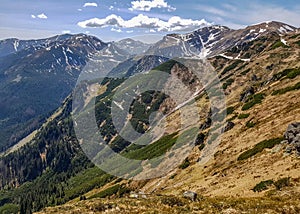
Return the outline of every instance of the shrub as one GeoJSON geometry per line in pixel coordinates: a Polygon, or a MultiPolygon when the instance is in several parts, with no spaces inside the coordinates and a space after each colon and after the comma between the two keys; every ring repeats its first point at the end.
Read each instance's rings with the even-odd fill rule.
{"type": "Polygon", "coordinates": [[[248,128],[252,128],[257,124],[251,121],[249,121],[246,123],[246,127],[248,128]]]}
{"type": "Polygon", "coordinates": [[[224,68],[223,72],[220,74],[223,75],[227,73],[227,72],[236,68],[242,61],[240,60],[238,60],[236,61],[230,65],[224,68]]]}
{"type": "Polygon", "coordinates": [[[290,79],[293,79],[299,75],[300,75],[300,69],[298,68],[289,68],[291,69],[286,69],[278,73],[273,75],[273,79],[278,80],[279,80],[284,77],[286,77],[290,79]]]}
{"type": "Polygon", "coordinates": [[[240,114],[238,115],[238,119],[244,119],[249,117],[251,115],[248,113],[246,114],[240,114]]]}
{"type": "Polygon", "coordinates": [[[170,179],[174,179],[175,178],[177,174],[176,173],[172,175],[168,178],[170,179]]]}
{"type": "Polygon", "coordinates": [[[90,198],[103,198],[114,195],[115,194],[119,191],[120,187],[120,185],[119,184],[109,187],[106,189],[98,193],[91,196],[90,198]]]}
{"type": "Polygon", "coordinates": [[[280,41],[275,42],[272,46],[272,49],[275,49],[281,47],[287,48],[288,46],[284,44],[284,43],[279,40],[280,41]]]}
{"type": "Polygon", "coordinates": [[[222,87],[224,90],[228,88],[228,86],[233,85],[231,84],[235,81],[234,80],[230,78],[231,79],[227,79],[225,83],[224,82],[222,87]]]}
{"type": "Polygon", "coordinates": [[[260,104],[264,98],[265,96],[264,94],[260,93],[259,94],[255,94],[249,97],[247,103],[246,102],[242,108],[243,111],[247,110],[251,108],[257,104],[260,104]]]}
{"type": "Polygon", "coordinates": [[[227,115],[232,114],[234,112],[235,108],[232,106],[231,106],[227,108],[227,115]]]}
{"type": "Polygon", "coordinates": [[[273,97],[275,95],[281,95],[291,91],[298,90],[300,89],[300,82],[299,82],[293,86],[291,86],[281,89],[277,90],[272,93],[273,97]]]}
{"type": "Polygon", "coordinates": [[[267,181],[262,181],[255,186],[252,190],[255,192],[260,192],[268,189],[268,186],[270,186],[274,183],[273,180],[265,180],[267,181]]]}
{"type": "Polygon", "coordinates": [[[289,177],[285,177],[285,178],[280,179],[275,182],[274,185],[278,191],[279,190],[280,190],[284,187],[286,187],[290,185],[290,179],[289,177]]]}
{"type": "Polygon", "coordinates": [[[249,68],[244,71],[240,73],[243,75],[245,75],[251,71],[251,69],[249,68]]]}
{"type": "Polygon", "coordinates": [[[187,157],[179,167],[180,169],[184,169],[188,167],[189,167],[190,163],[190,161],[188,159],[187,157]]]}
{"type": "Polygon", "coordinates": [[[239,155],[238,159],[239,161],[247,159],[261,152],[266,148],[272,148],[276,145],[280,143],[283,139],[283,137],[279,137],[281,138],[276,138],[268,140],[265,140],[257,144],[251,149],[248,150],[244,152],[240,155],[239,155]]]}
{"type": "Polygon", "coordinates": [[[171,207],[176,206],[184,206],[184,202],[179,198],[174,196],[163,196],[165,197],[161,198],[161,203],[167,205],[171,207]]]}

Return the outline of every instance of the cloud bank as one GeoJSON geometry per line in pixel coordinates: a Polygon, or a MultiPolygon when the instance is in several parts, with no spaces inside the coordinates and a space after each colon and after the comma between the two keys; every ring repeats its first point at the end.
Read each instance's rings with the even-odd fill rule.
{"type": "Polygon", "coordinates": [[[184,19],[177,16],[173,16],[167,21],[162,20],[158,18],[152,18],[142,14],[140,14],[128,20],[124,20],[122,17],[112,14],[103,19],[95,18],[87,20],[80,22],[78,22],[78,26],[85,28],[91,27],[92,28],[97,28],[97,27],[101,28],[110,26],[117,28],[128,28],[126,29],[136,28],[147,29],[152,31],[162,31],[166,32],[179,31],[191,31],[201,27],[210,25],[212,25],[204,20],[205,19],[200,20],[184,19]]]}
{"type": "Polygon", "coordinates": [[[149,11],[153,8],[167,8],[169,12],[170,11],[173,11],[177,9],[173,7],[172,7],[164,0],[154,0],[150,1],[146,0],[135,0],[137,1],[132,1],[131,4],[132,5],[130,9],[129,7],[129,10],[134,11],[134,10],[143,11],[149,11]]]}

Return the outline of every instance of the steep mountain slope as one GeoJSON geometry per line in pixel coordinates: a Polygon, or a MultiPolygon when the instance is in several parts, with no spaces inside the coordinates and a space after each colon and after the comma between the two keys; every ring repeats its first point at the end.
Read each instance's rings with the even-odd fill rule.
{"type": "Polygon", "coordinates": [[[65,35],[43,40],[38,40],[36,44],[34,41],[19,42],[25,45],[21,50],[6,56],[0,57],[0,106],[1,110],[0,115],[0,151],[4,151],[9,146],[13,145],[24,137],[31,131],[38,127],[49,112],[54,110],[61,105],[61,103],[71,92],[77,80],[79,73],[92,55],[106,46],[106,44],[94,37],[80,35],[65,35]]]}
{"type": "MultiPolygon", "coordinates": [[[[299,86],[300,76],[299,65],[300,47],[300,33],[293,33],[279,36],[272,33],[243,45],[243,54],[251,56],[251,60],[247,61],[221,56],[211,57],[210,61],[218,73],[227,97],[227,120],[229,125],[222,137],[221,143],[216,152],[209,162],[202,164],[199,158],[203,149],[207,144],[206,136],[210,127],[201,125],[199,140],[190,156],[177,168],[164,177],[139,182],[135,181],[114,181],[103,187],[92,190],[83,197],[76,199],[65,205],[46,209],[39,213],[66,213],[74,211],[85,212],[137,213],[155,211],[162,213],[176,212],[231,213],[298,213],[300,209],[299,187],[300,189],[299,155],[284,138],[284,134],[290,124],[300,120],[299,104],[299,86]],[[187,190],[198,192],[199,201],[193,202],[182,197],[182,193],[187,190]],[[137,192],[133,194],[124,194],[131,197],[124,197],[122,193],[125,189],[137,192]],[[281,41],[286,41],[286,45],[281,41]]],[[[239,48],[235,47],[226,51],[225,56],[236,53],[239,48]]],[[[205,94],[198,99],[199,105],[208,102],[205,94]]],[[[178,123],[177,116],[171,116],[173,125],[178,123]]],[[[173,65],[179,72],[183,72],[184,68],[177,68],[173,65]]],[[[142,150],[137,150],[137,155],[141,154],[142,150]]]]}
{"type": "Polygon", "coordinates": [[[138,41],[128,38],[129,39],[125,39],[112,43],[114,44],[119,48],[125,50],[131,55],[139,55],[145,53],[146,51],[150,46],[150,44],[148,44],[138,41]]]}
{"type": "Polygon", "coordinates": [[[116,66],[109,72],[108,76],[113,77],[129,77],[137,74],[146,72],[152,69],[169,60],[168,58],[157,56],[150,55],[146,55],[146,56],[139,57],[137,56],[124,61],[120,63],[116,66]]]}
{"type": "MultiPolygon", "coordinates": [[[[74,134],[71,112],[71,98],[67,99],[59,114],[38,133],[31,143],[1,159],[1,183],[2,187],[0,205],[5,205],[12,209],[20,209],[23,214],[30,210],[40,210],[44,207],[68,203],[62,206],[45,209],[42,213],[99,212],[109,211],[113,213],[137,213],[155,211],[162,213],[178,212],[231,213],[299,213],[299,185],[299,162],[297,150],[284,140],[284,134],[289,124],[300,120],[299,116],[300,46],[300,35],[296,32],[283,32],[282,23],[267,23],[240,30],[240,34],[244,36],[254,29],[258,32],[261,27],[274,26],[269,32],[254,33],[251,37],[237,44],[234,36],[237,32],[224,27],[209,28],[227,32],[219,39],[226,38],[225,46],[215,51],[215,56],[208,58],[217,73],[226,95],[227,111],[225,132],[215,154],[203,165],[200,157],[207,147],[219,137],[215,135],[208,136],[209,131],[213,133],[223,128],[221,123],[212,124],[213,111],[209,109],[211,100],[218,98],[220,94],[216,93],[208,97],[207,93],[201,90],[202,85],[189,68],[172,59],[154,69],[164,71],[179,78],[195,97],[199,110],[202,114],[196,125],[197,138],[193,149],[189,156],[173,170],[163,177],[139,181],[133,181],[112,177],[94,167],[84,155],[74,134]],[[200,200],[195,202],[182,198],[182,193],[187,190],[197,192],[200,200]],[[20,164],[18,160],[29,164],[20,164]],[[130,194],[131,190],[137,194],[130,194]]],[[[144,161],[169,151],[178,137],[191,135],[190,129],[182,130],[179,111],[184,105],[177,106],[169,97],[160,92],[148,91],[137,97],[131,104],[128,120],[137,132],[144,133],[151,129],[151,114],[158,110],[165,115],[168,125],[164,136],[148,145],[133,145],[118,135],[113,123],[111,114],[112,99],[117,90],[126,78],[106,78],[99,83],[86,81],[82,84],[83,94],[89,90],[98,91],[95,108],[95,114],[99,130],[108,145],[116,152],[132,159],[144,161]]],[[[170,46],[165,49],[162,44],[156,51],[170,54],[173,48],[183,54],[190,52],[180,52],[185,49],[176,43],[174,47],[170,46]]],[[[87,114],[91,110],[86,102],[94,103],[87,97],[82,96],[83,100],[79,106],[85,108],[87,114]]],[[[122,68],[127,72],[135,62],[131,58],[122,68]]],[[[142,84],[137,74],[133,87],[142,84]]],[[[207,38],[212,37],[207,28],[198,30],[207,32],[207,38]]],[[[135,66],[132,73],[139,73],[139,66],[135,66]]],[[[206,89],[213,88],[214,84],[208,84],[206,89]]],[[[221,114],[221,109],[217,110],[217,115],[221,114]]],[[[120,108],[121,102],[114,105],[120,108]]],[[[214,31],[216,38],[218,33],[214,31]]]]}

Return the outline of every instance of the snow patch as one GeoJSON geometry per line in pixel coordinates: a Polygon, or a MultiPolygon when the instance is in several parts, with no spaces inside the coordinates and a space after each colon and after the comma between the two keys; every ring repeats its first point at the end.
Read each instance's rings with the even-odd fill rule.
{"type": "Polygon", "coordinates": [[[19,45],[19,40],[15,40],[13,46],[14,44],[14,49],[16,52],[19,45]]]}
{"type": "Polygon", "coordinates": [[[287,46],[287,41],[282,38],[281,37],[281,42],[285,45],[287,46]]]}

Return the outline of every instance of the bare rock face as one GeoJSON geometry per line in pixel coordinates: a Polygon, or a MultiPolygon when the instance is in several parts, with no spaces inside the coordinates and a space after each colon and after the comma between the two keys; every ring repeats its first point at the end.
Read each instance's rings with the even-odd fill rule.
{"type": "Polygon", "coordinates": [[[289,145],[287,148],[288,151],[285,152],[291,153],[294,150],[296,150],[297,154],[300,155],[300,123],[298,122],[294,122],[296,123],[291,123],[288,127],[286,132],[285,132],[284,136],[289,145]]]}

